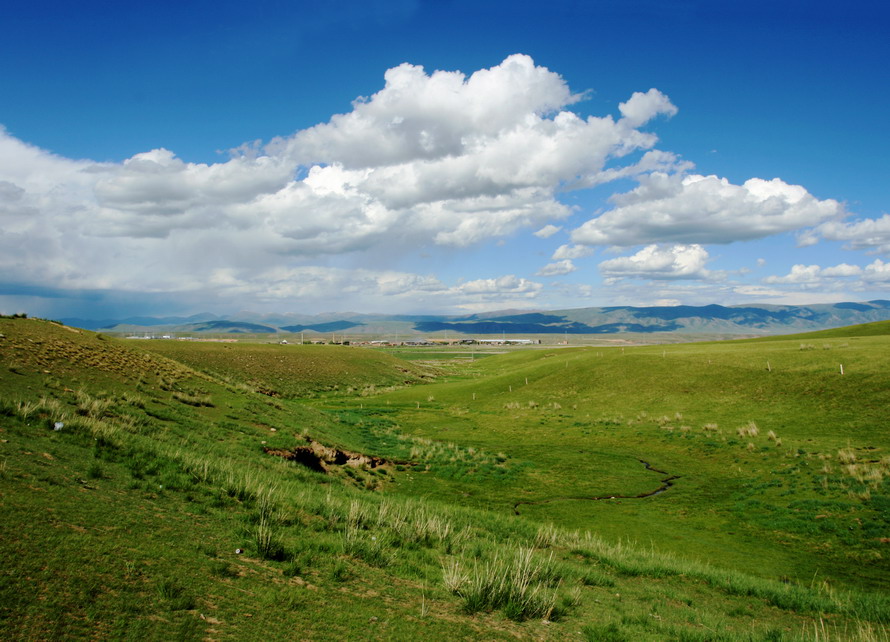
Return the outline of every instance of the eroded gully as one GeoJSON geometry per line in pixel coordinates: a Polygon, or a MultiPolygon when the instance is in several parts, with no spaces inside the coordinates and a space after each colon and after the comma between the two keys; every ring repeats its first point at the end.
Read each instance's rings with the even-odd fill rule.
{"type": "Polygon", "coordinates": [[[639,459],[638,461],[648,470],[665,475],[660,481],[660,486],[655,490],[635,495],[608,494],[597,496],[576,496],[554,497],[538,500],[525,500],[514,503],[513,509],[515,515],[520,515],[519,507],[523,505],[533,505],[544,504],[559,501],[599,501],[617,499],[642,499],[658,495],[665,492],[673,486],[673,482],[681,477],[678,475],[670,475],[665,471],[654,468],[649,462],[639,459]]]}

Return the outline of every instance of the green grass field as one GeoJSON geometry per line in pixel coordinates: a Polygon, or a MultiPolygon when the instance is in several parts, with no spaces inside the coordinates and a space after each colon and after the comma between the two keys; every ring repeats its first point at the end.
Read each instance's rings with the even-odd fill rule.
{"type": "Polygon", "coordinates": [[[890,470],[890,338],[886,324],[768,340],[654,346],[516,350],[475,360],[456,354],[409,360],[361,348],[118,340],[33,319],[0,319],[0,532],[6,554],[0,575],[0,636],[4,639],[403,639],[756,640],[889,640],[890,470]],[[320,460],[323,473],[277,455],[298,452],[320,460]]]}
{"type": "Polygon", "coordinates": [[[288,345],[249,343],[227,344],[168,340],[140,341],[141,347],[222,379],[238,382],[275,397],[304,398],[332,393],[367,394],[376,392],[378,388],[390,388],[413,384],[430,377],[430,373],[422,368],[378,351],[365,350],[360,351],[338,346],[316,345],[288,345]]]}
{"type": "MultiPolygon", "coordinates": [[[[523,474],[498,488],[465,475],[440,494],[443,501],[452,493],[490,509],[510,512],[516,501],[530,502],[519,509],[528,517],[592,531],[611,538],[629,538],[660,549],[770,577],[825,578],[848,585],[886,586],[887,497],[883,477],[889,465],[887,423],[890,392],[882,371],[888,365],[886,336],[802,349],[799,339],[756,344],[698,344],[686,346],[520,353],[478,363],[479,377],[385,395],[388,408],[399,408],[394,420],[411,433],[501,452],[527,465],[523,474]],[[646,470],[640,459],[677,478],[668,492],[642,500],[588,501],[579,498],[612,495],[632,496],[659,488],[663,476],[646,470]],[[857,458],[851,467],[840,451],[857,458]],[[756,426],[757,435],[747,435],[750,422],[756,426]]],[[[422,491],[437,494],[435,481],[422,491]]]]}

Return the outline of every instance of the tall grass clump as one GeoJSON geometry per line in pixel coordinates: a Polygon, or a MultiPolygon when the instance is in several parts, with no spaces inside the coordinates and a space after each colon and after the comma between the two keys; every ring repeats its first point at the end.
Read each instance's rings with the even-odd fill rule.
{"type": "Polygon", "coordinates": [[[737,427],[737,433],[739,437],[753,437],[759,435],[759,429],[755,422],[750,421],[743,426],[737,427]]]}
{"type": "Polygon", "coordinates": [[[560,533],[552,523],[541,525],[538,529],[534,539],[534,548],[547,548],[556,545],[559,540],[560,533]]]}
{"type": "Polygon", "coordinates": [[[145,409],[146,405],[145,399],[138,394],[126,391],[119,395],[119,400],[124,403],[139,409],[145,409]]]}
{"type": "Polygon", "coordinates": [[[110,399],[95,398],[81,389],[76,392],[77,406],[76,412],[79,415],[93,419],[100,419],[104,417],[113,403],[110,399]]]}
{"type": "Polygon", "coordinates": [[[15,405],[15,414],[24,421],[29,419],[41,410],[41,406],[38,402],[28,401],[18,401],[15,405]]]}
{"type": "Polygon", "coordinates": [[[343,549],[344,553],[364,561],[370,565],[382,568],[389,566],[393,560],[393,549],[391,538],[379,532],[364,531],[348,524],[343,533],[343,549]]]}
{"type": "Polygon", "coordinates": [[[187,405],[198,407],[213,407],[214,405],[209,394],[191,393],[186,392],[174,391],[172,396],[176,400],[187,405]]]}
{"type": "Polygon", "coordinates": [[[809,623],[803,627],[803,638],[817,642],[832,642],[836,640],[849,640],[857,642],[886,642],[890,637],[890,630],[883,626],[861,621],[857,622],[854,629],[844,624],[843,629],[837,625],[829,626],[824,619],[820,618],[818,622],[809,623]]]}
{"type": "Polygon", "coordinates": [[[464,569],[462,561],[452,560],[443,566],[443,582],[448,590],[462,599],[464,611],[471,614],[481,611],[501,610],[510,620],[521,621],[532,618],[556,619],[556,592],[547,586],[547,578],[551,573],[548,567],[553,561],[549,557],[545,562],[536,558],[532,549],[519,548],[511,558],[503,558],[498,550],[489,562],[474,562],[471,570],[464,569]]]}
{"type": "Polygon", "coordinates": [[[180,610],[189,610],[194,608],[196,604],[194,597],[188,593],[176,579],[165,577],[159,580],[155,587],[158,597],[165,601],[168,608],[173,611],[180,610]]]}
{"type": "Polygon", "coordinates": [[[284,546],[278,538],[276,532],[276,526],[279,521],[279,516],[274,504],[275,486],[261,488],[256,495],[256,505],[258,516],[257,524],[254,532],[258,556],[268,560],[283,561],[286,557],[284,546]]]}

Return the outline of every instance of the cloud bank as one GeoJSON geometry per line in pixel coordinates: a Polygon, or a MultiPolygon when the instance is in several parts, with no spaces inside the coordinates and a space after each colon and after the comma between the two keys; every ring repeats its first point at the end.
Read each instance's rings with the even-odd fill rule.
{"type": "Polygon", "coordinates": [[[205,288],[266,297],[267,281],[257,276],[315,261],[374,251],[398,257],[427,245],[460,248],[535,227],[543,239],[560,229],[551,222],[566,219],[571,210],[557,199],[562,190],[609,181],[617,173],[637,172],[632,161],[622,166],[615,160],[654,146],[656,137],[638,128],[656,116],[677,110],[658,90],[635,94],[618,108],[622,116],[580,117],[566,108],[581,100],[558,74],[536,64],[526,55],[512,55],[497,66],[467,75],[404,64],[386,71],[384,88],[372,96],[355,100],[349,112],[261,147],[246,145],[225,162],[209,164],[184,162],[168,149],[149,150],[116,164],[67,159],[24,143],[5,131],[0,132],[0,269],[14,281],[61,287],[177,292],[205,288]]]}
{"type": "MultiPolygon", "coordinates": [[[[886,254],[890,248],[890,216],[849,222],[843,203],[815,197],[804,188],[778,179],[751,178],[739,186],[720,176],[692,174],[693,164],[656,147],[657,137],[645,128],[658,118],[677,115],[677,107],[658,89],[633,93],[613,114],[581,116],[573,110],[586,96],[572,91],[562,76],[517,53],[495,66],[468,75],[458,71],[432,71],[406,63],[385,71],[383,88],[371,96],[356,98],[349,111],[266,144],[245,144],[218,163],[188,163],[166,148],[151,149],[115,164],[65,158],[32,146],[0,128],[0,285],[12,291],[101,291],[202,297],[241,306],[266,303],[282,308],[292,301],[340,304],[345,294],[358,304],[377,309],[518,307],[546,294],[549,287],[520,274],[480,274],[446,283],[439,277],[398,268],[427,250],[456,256],[463,249],[524,234],[552,246],[551,262],[538,269],[535,277],[577,276],[596,247],[624,248],[633,254],[600,262],[599,271],[608,285],[624,280],[716,282],[726,274],[706,268],[711,259],[705,245],[748,241],[795,232],[801,245],[840,240],[850,249],[886,254]],[[611,197],[607,208],[592,215],[565,204],[563,196],[621,179],[634,181],[637,187],[611,197]],[[571,243],[556,244],[567,233],[571,243]]],[[[797,287],[824,278],[886,283],[886,265],[878,261],[866,267],[795,266],[788,275],[767,278],[764,283],[797,287]]],[[[589,297],[590,284],[576,283],[576,290],[589,297]]],[[[567,285],[551,281],[554,291],[567,285]]]]}

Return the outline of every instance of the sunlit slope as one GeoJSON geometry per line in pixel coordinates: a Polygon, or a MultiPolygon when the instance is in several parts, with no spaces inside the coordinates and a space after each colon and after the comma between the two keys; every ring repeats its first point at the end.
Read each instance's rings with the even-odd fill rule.
{"type": "MultiPolygon", "coordinates": [[[[38,320],[0,320],[0,534],[6,558],[0,577],[0,638],[9,639],[145,638],[150,639],[283,638],[295,629],[314,639],[345,639],[374,617],[390,620],[386,630],[397,637],[409,636],[413,624],[405,611],[386,604],[412,604],[422,596],[422,578],[382,579],[384,572],[343,553],[343,520],[363,489],[383,485],[389,471],[358,469],[324,475],[264,453],[263,446],[285,448],[300,443],[298,435],[322,432],[336,421],[312,408],[275,399],[119,341],[38,320]],[[390,586],[386,603],[367,603],[364,593],[373,586],[390,586]],[[333,604],[340,613],[335,619],[325,615],[333,604]]],[[[473,623],[444,621],[430,626],[442,636],[473,637],[473,623]]]]}
{"type": "Polygon", "coordinates": [[[842,339],[890,335],[890,321],[881,321],[869,323],[849,326],[795,335],[791,335],[771,337],[766,337],[749,340],[756,341],[792,340],[815,341],[825,339],[842,339]]]}
{"type": "Polygon", "coordinates": [[[165,340],[137,341],[144,349],[173,358],[200,370],[252,386],[267,394],[289,398],[305,397],[330,392],[369,392],[376,388],[397,387],[418,383],[431,375],[428,370],[376,351],[330,345],[290,345],[247,343],[212,343],[165,340]]]}
{"type": "MultiPolygon", "coordinates": [[[[507,376],[518,368],[557,383],[566,364],[540,353],[467,374],[448,385],[488,384],[486,407],[441,402],[435,386],[418,386],[413,396],[378,396],[326,395],[316,401],[320,408],[258,392],[235,377],[209,374],[140,347],[36,320],[0,319],[0,535],[6,558],[0,570],[0,638],[5,639],[319,639],[452,639],[713,640],[750,640],[885,639],[890,603],[881,591],[850,591],[834,581],[779,582],[769,571],[749,574],[666,556],[648,546],[614,545],[583,529],[579,533],[541,523],[552,517],[531,513],[561,503],[497,507],[494,497],[546,479],[523,432],[533,416],[543,444],[551,420],[570,408],[505,407],[495,399],[507,376]],[[304,434],[331,445],[391,458],[381,465],[330,466],[322,473],[269,453],[306,443],[304,434]],[[442,439],[428,441],[409,435],[434,424],[420,419],[437,406],[442,439]],[[514,424],[502,451],[479,447],[476,435],[495,435],[514,424]],[[468,427],[463,444],[450,419],[468,427]]],[[[599,448],[579,448],[601,454],[599,471],[643,468],[614,441],[599,448]]],[[[672,438],[640,423],[640,443],[672,445],[672,438]]],[[[606,511],[592,526],[622,525],[609,510],[633,505],[599,502],[606,511]]],[[[662,474],[644,470],[636,481],[642,489],[662,474]]],[[[584,431],[568,424],[562,429],[577,442],[584,431]]],[[[669,516],[659,538],[675,535],[669,516]]],[[[761,547],[767,558],[773,541],[767,537],[761,547]]],[[[600,430],[591,420],[583,430],[600,430]]]]}
{"type": "Polygon", "coordinates": [[[523,474],[500,484],[475,483],[471,476],[455,477],[446,489],[436,481],[414,480],[407,492],[451,493],[455,500],[594,531],[607,536],[654,543],[656,547],[769,576],[827,576],[844,583],[887,586],[886,538],[890,535],[890,500],[885,479],[890,470],[890,337],[876,336],[800,345],[800,338],[764,343],[692,344],[672,347],[600,348],[518,352],[477,362],[464,378],[380,397],[387,411],[399,408],[397,419],[404,430],[506,455],[524,464],[523,474]],[[633,497],[661,489],[668,477],[676,477],[667,491],[641,500],[633,497]]]}

